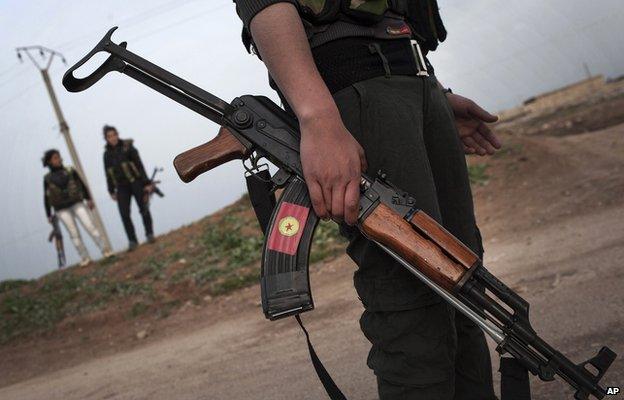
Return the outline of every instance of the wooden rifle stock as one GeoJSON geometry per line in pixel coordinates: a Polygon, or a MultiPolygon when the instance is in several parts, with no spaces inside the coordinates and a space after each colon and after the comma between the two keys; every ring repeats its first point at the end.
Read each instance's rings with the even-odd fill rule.
{"type": "Polygon", "coordinates": [[[479,258],[434,220],[423,212],[419,210],[409,222],[382,203],[377,206],[363,222],[361,228],[368,238],[376,241],[392,249],[405,260],[415,266],[437,284],[448,291],[453,291],[471,269],[479,258]]]}
{"type": "Polygon", "coordinates": [[[221,127],[216,137],[208,142],[186,151],[175,157],[174,162],[174,166],[180,178],[187,183],[191,181],[201,174],[232,160],[239,159],[244,159],[249,154],[247,149],[226,127],[221,127]]]}

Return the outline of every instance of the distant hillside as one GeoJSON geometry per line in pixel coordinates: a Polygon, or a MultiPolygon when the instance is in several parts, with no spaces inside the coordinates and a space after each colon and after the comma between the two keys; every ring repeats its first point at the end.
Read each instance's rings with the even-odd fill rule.
{"type": "MultiPolygon", "coordinates": [[[[261,255],[263,237],[247,196],[243,196],[239,201],[197,222],[161,236],[155,244],[141,246],[133,253],[120,253],[113,258],[95,263],[83,268],[76,266],[53,272],[35,280],[12,280],[0,282],[0,344],[9,342],[19,336],[23,338],[38,332],[44,332],[60,323],[76,325],[93,324],[106,319],[123,317],[130,321],[139,317],[165,318],[174,310],[189,301],[197,304],[257,282],[259,278],[259,262],[261,255]]],[[[345,246],[338,233],[337,224],[322,221],[315,234],[311,263],[334,255],[345,246]]]]}

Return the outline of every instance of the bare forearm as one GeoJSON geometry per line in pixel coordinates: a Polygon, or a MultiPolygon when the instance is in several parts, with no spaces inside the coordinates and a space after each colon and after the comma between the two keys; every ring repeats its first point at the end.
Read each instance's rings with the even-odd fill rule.
{"type": "Polygon", "coordinates": [[[265,8],[253,17],[250,24],[251,33],[257,48],[270,73],[289,103],[299,120],[301,134],[300,149],[302,169],[309,192],[312,204],[317,215],[323,218],[330,217],[352,224],[357,222],[360,174],[366,167],[364,151],[344,125],[337,107],[327,87],[323,81],[315,65],[303,26],[295,6],[288,3],[277,3],[265,8]]]}
{"type": "Polygon", "coordinates": [[[251,22],[250,27],[254,41],[259,52],[270,73],[295,113],[300,120],[316,119],[320,116],[338,116],[338,111],[331,95],[320,75],[313,60],[311,52],[304,29],[296,9],[292,4],[284,3],[279,3],[266,8],[256,15],[251,22]]]}

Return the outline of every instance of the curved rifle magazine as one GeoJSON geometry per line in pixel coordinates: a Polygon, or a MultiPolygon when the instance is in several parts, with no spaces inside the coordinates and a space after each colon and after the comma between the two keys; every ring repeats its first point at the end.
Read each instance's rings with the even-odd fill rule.
{"type": "Polygon", "coordinates": [[[265,316],[270,320],[274,320],[312,310],[314,306],[309,283],[309,258],[310,248],[314,232],[318,222],[318,217],[313,211],[308,191],[304,181],[294,176],[285,189],[272,214],[267,235],[264,242],[261,272],[261,291],[262,305],[265,316]]]}

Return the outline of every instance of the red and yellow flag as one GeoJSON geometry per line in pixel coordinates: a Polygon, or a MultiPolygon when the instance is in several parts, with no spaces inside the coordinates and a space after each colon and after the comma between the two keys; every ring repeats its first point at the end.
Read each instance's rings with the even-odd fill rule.
{"type": "Polygon", "coordinates": [[[268,249],[291,255],[295,255],[306,224],[307,218],[310,211],[308,207],[286,202],[281,203],[276,218],[276,222],[273,226],[267,244],[268,249]]]}

